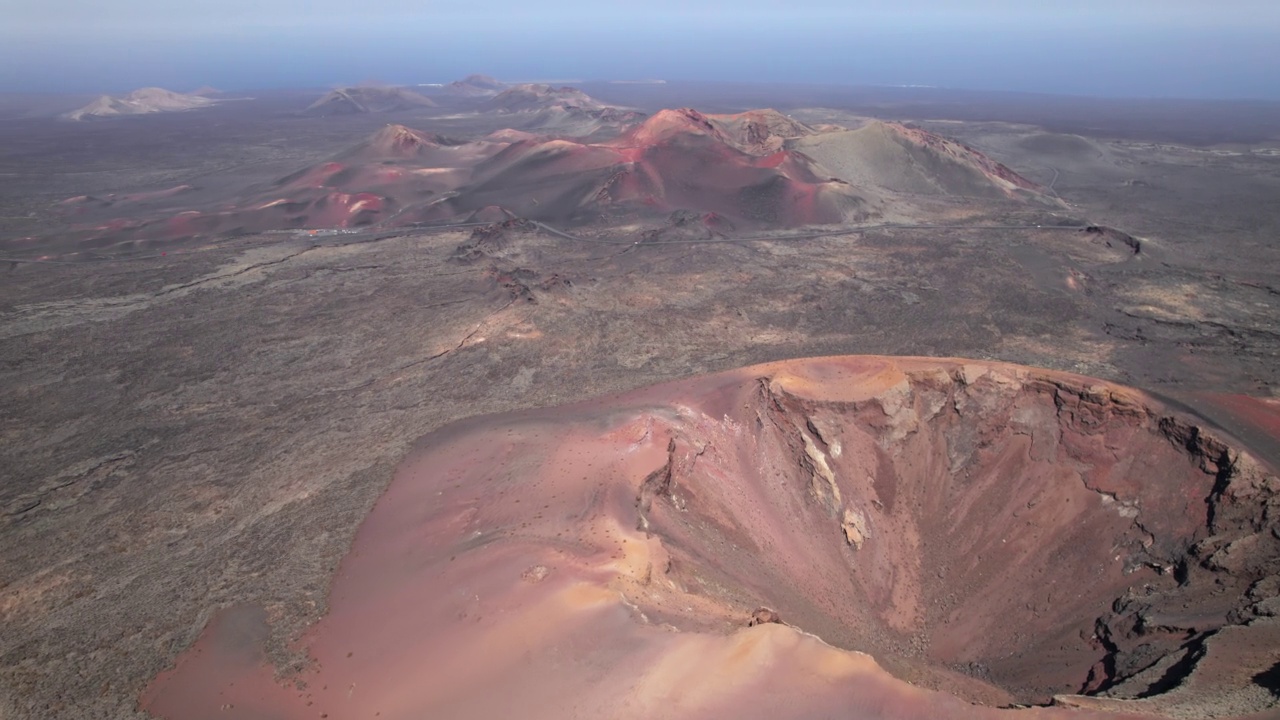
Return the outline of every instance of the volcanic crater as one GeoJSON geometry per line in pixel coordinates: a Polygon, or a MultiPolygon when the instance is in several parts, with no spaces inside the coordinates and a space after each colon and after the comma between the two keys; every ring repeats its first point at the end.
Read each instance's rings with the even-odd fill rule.
{"type": "Polygon", "coordinates": [[[261,612],[238,607],[215,618],[198,644],[147,689],[142,707],[162,717],[212,717],[228,705],[250,716],[490,717],[515,712],[527,717],[996,717],[1027,704],[1064,706],[1025,711],[1044,716],[1260,717],[1276,708],[1280,601],[1280,478],[1233,442],[1139,391],[1065,373],[976,361],[849,356],[781,362],[682,381],[565,407],[463,421],[424,437],[363,524],[333,581],[328,614],[297,641],[309,667],[280,681],[257,645],[267,634],[261,612]]]}

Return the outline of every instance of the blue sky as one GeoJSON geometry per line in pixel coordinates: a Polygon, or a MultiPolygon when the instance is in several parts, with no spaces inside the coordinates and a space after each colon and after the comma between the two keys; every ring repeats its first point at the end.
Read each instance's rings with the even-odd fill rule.
{"type": "Polygon", "coordinates": [[[530,2],[523,0],[478,0],[446,2],[395,0],[91,0],[0,0],[0,91],[117,92],[152,83],[182,89],[208,84],[228,89],[321,86],[372,79],[406,83],[446,81],[474,71],[509,79],[546,78],[777,81],[853,84],[901,84],[1113,96],[1257,98],[1280,100],[1280,1],[1060,0],[1055,8],[1024,0],[913,0],[846,2],[819,0],[669,0],[530,2]]]}

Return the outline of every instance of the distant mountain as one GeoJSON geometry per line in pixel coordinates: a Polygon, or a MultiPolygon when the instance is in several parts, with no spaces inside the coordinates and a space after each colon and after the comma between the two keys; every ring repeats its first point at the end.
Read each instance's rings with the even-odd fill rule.
{"type": "Polygon", "coordinates": [[[514,128],[571,137],[585,137],[600,134],[615,134],[645,118],[645,114],[628,108],[609,105],[574,87],[556,87],[544,84],[523,84],[510,87],[485,101],[478,107],[481,112],[500,115],[514,128]]]}
{"type": "MultiPolygon", "coordinates": [[[[465,142],[392,123],[326,162],[307,167],[231,201],[196,209],[172,202],[184,195],[179,187],[147,202],[171,204],[147,216],[92,223],[90,213],[71,233],[98,247],[144,239],[169,239],[276,230],[349,228],[459,222],[478,217],[517,217],[563,225],[658,222],[661,237],[700,237],[738,230],[875,222],[926,222],[941,216],[953,219],[988,211],[994,202],[1054,205],[1060,202],[1012,170],[953,140],[895,123],[872,122],[854,130],[813,128],[769,109],[723,116],[686,109],[663,110],[608,140],[567,139],[511,128],[465,142]]],[[[583,110],[578,93],[555,91],[550,106],[508,113],[508,117],[544,117],[550,112],[604,113],[616,108],[583,110]]],[[[116,204],[76,198],[76,207],[108,209],[116,204]]]]}
{"type": "Polygon", "coordinates": [[[316,116],[341,115],[392,112],[423,108],[435,107],[436,103],[426,96],[405,88],[376,86],[356,86],[335,89],[319,99],[305,110],[305,114],[316,116]]]}
{"type": "Polygon", "coordinates": [[[579,89],[567,86],[559,87],[543,84],[522,84],[505,89],[481,106],[481,110],[508,113],[534,112],[556,107],[571,107],[586,110],[602,110],[611,106],[593,98],[579,89]]]}
{"type": "Polygon", "coordinates": [[[496,95],[505,89],[507,85],[489,76],[480,74],[472,74],[460,80],[446,85],[444,91],[450,94],[471,97],[482,97],[496,95]]]}
{"type": "Polygon", "coordinates": [[[194,94],[181,94],[160,88],[150,87],[136,90],[122,97],[102,96],[81,108],[61,115],[63,119],[76,121],[117,116],[186,111],[212,105],[216,101],[194,94]]]}

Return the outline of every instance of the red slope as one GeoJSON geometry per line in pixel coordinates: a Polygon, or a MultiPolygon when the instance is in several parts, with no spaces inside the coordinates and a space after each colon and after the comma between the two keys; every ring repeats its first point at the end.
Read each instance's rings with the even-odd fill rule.
{"type": "Polygon", "coordinates": [[[665,109],[655,114],[643,123],[610,143],[622,147],[648,147],[674,138],[695,135],[710,137],[722,144],[730,145],[729,139],[716,128],[707,116],[689,108],[665,109]]]}
{"type": "Polygon", "coordinates": [[[525,217],[557,222],[589,221],[602,216],[642,216],[688,210],[719,215],[738,226],[792,226],[841,222],[858,200],[843,184],[818,176],[806,156],[784,151],[761,157],[745,153],[701,114],[691,110],[662,111],[617,140],[600,144],[546,138],[516,131],[500,131],[478,141],[460,143],[398,125],[388,125],[361,144],[333,159],[281,179],[266,191],[215,211],[193,212],[185,209],[171,220],[104,223],[82,230],[101,239],[121,233],[135,237],[174,238],[193,230],[203,233],[304,228],[347,228],[379,223],[462,220],[484,207],[499,206],[525,217]]]}

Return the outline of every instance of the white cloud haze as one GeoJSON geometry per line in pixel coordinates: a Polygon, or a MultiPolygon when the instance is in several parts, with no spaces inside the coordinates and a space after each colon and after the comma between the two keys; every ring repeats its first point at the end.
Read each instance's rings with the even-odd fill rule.
{"type": "Polygon", "coordinates": [[[866,0],[857,3],[820,0],[656,0],[621,2],[574,0],[543,4],[512,0],[429,2],[402,0],[115,0],[47,0],[6,7],[0,31],[0,90],[118,90],[142,84],[213,85],[242,88],[328,84],[374,76],[400,82],[436,81],[474,70],[512,77],[666,77],[672,79],[799,81],[880,84],[912,83],[988,89],[1111,95],[1280,98],[1280,3],[1238,0],[1210,3],[1199,0],[1067,0],[1053,5],[1011,0],[866,0]]]}

